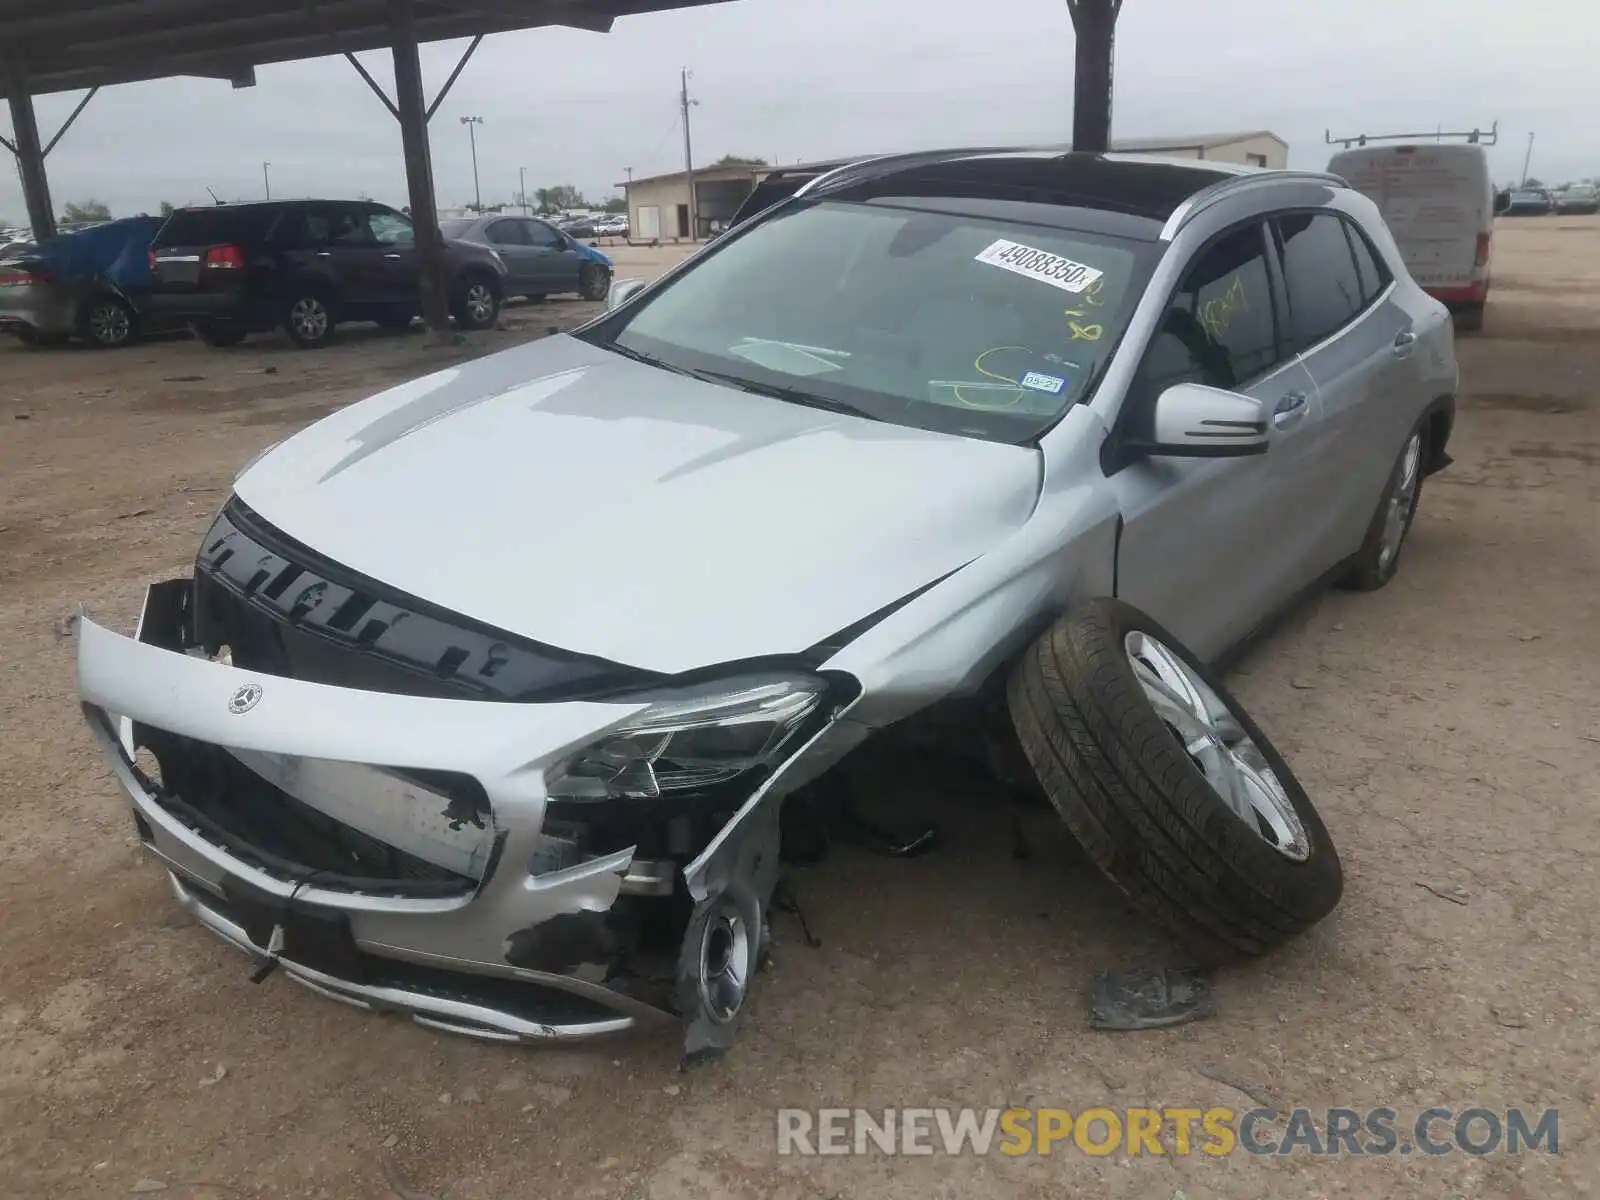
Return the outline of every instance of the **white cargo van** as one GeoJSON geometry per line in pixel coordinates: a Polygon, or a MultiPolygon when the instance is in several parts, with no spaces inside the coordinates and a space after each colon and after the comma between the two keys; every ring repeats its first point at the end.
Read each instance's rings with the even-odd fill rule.
{"type": "Polygon", "coordinates": [[[1428,293],[1449,306],[1464,329],[1480,328],[1489,287],[1495,193],[1484,148],[1480,144],[1419,143],[1353,148],[1334,154],[1328,168],[1378,205],[1414,278],[1428,293]]]}

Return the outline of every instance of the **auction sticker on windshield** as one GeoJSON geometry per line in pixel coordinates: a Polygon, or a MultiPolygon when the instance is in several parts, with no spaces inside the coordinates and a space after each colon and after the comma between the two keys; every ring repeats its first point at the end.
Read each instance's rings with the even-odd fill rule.
{"type": "Polygon", "coordinates": [[[977,261],[1028,277],[1072,293],[1080,293],[1102,277],[1103,272],[1060,255],[1000,238],[975,256],[977,261]]]}

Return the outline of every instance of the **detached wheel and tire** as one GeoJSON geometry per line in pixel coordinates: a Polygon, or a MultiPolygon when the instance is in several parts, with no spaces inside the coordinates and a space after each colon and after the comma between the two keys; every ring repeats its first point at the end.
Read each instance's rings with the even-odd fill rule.
{"type": "Polygon", "coordinates": [[[611,281],[611,272],[597,263],[587,263],[580,269],[579,284],[579,293],[581,298],[587,301],[600,301],[606,299],[611,281]]]}
{"type": "Polygon", "coordinates": [[[307,293],[292,298],[285,307],[283,321],[284,328],[292,343],[301,349],[316,349],[325,346],[331,340],[335,326],[335,321],[326,300],[318,293],[307,293]]]}
{"type": "Polygon", "coordinates": [[[1348,572],[1336,582],[1347,590],[1372,591],[1383,587],[1394,577],[1405,541],[1414,520],[1422,487],[1423,465],[1427,460],[1428,449],[1425,429],[1420,423],[1409,434],[1389,478],[1369,526],[1366,536],[1348,572]]]}
{"type": "Polygon", "coordinates": [[[134,314],[127,304],[113,296],[97,296],[86,302],[79,316],[79,334],[85,343],[94,348],[107,349],[118,348],[129,344],[137,339],[137,328],[134,314]]]}
{"type": "Polygon", "coordinates": [[[1336,850],[1305,792],[1271,743],[1214,674],[1155,621],[1120,601],[1100,598],[1071,613],[1027,651],[1009,680],[1009,707],[1024,753],[1049,799],[1096,864],[1134,904],[1181,939],[1192,952],[1212,962],[1254,955],[1310,927],[1334,909],[1342,892],[1342,870],[1336,850]]]}
{"type": "Polygon", "coordinates": [[[473,274],[465,277],[458,283],[452,305],[452,313],[459,327],[470,330],[483,330],[491,327],[497,322],[500,306],[500,298],[497,286],[486,276],[473,274]]]}

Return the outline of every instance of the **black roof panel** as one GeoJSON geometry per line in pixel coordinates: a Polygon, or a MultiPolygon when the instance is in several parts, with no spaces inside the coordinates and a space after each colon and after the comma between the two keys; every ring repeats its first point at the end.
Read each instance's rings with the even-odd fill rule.
{"type": "Polygon", "coordinates": [[[996,200],[1104,211],[1161,222],[1198,191],[1236,176],[1234,171],[1209,167],[1199,160],[1193,164],[1081,153],[1017,152],[955,157],[936,162],[918,161],[898,169],[890,162],[844,178],[818,192],[836,198],[868,200],[895,195],[996,200]]]}

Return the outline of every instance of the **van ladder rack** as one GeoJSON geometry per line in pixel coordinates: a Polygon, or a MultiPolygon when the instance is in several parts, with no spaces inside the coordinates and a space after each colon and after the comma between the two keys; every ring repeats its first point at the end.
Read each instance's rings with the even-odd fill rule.
{"type": "Polygon", "coordinates": [[[1467,131],[1444,131],[1440,129],[1422,133],[1372,135],[1362,134],[1350,137],[1333,138],[1330,131],[1325,130],[1325,143],[1337,144],[1349,149],[1352,145],[1365,146],[1370,142],[1403,142],[1424,143],[1430,141],[1463,140],[1468,143],[1489,146],[1496,145],[1498,138],[1498,121],[1496,120],[1487,133],[1478,128],[1467,131]]]}

